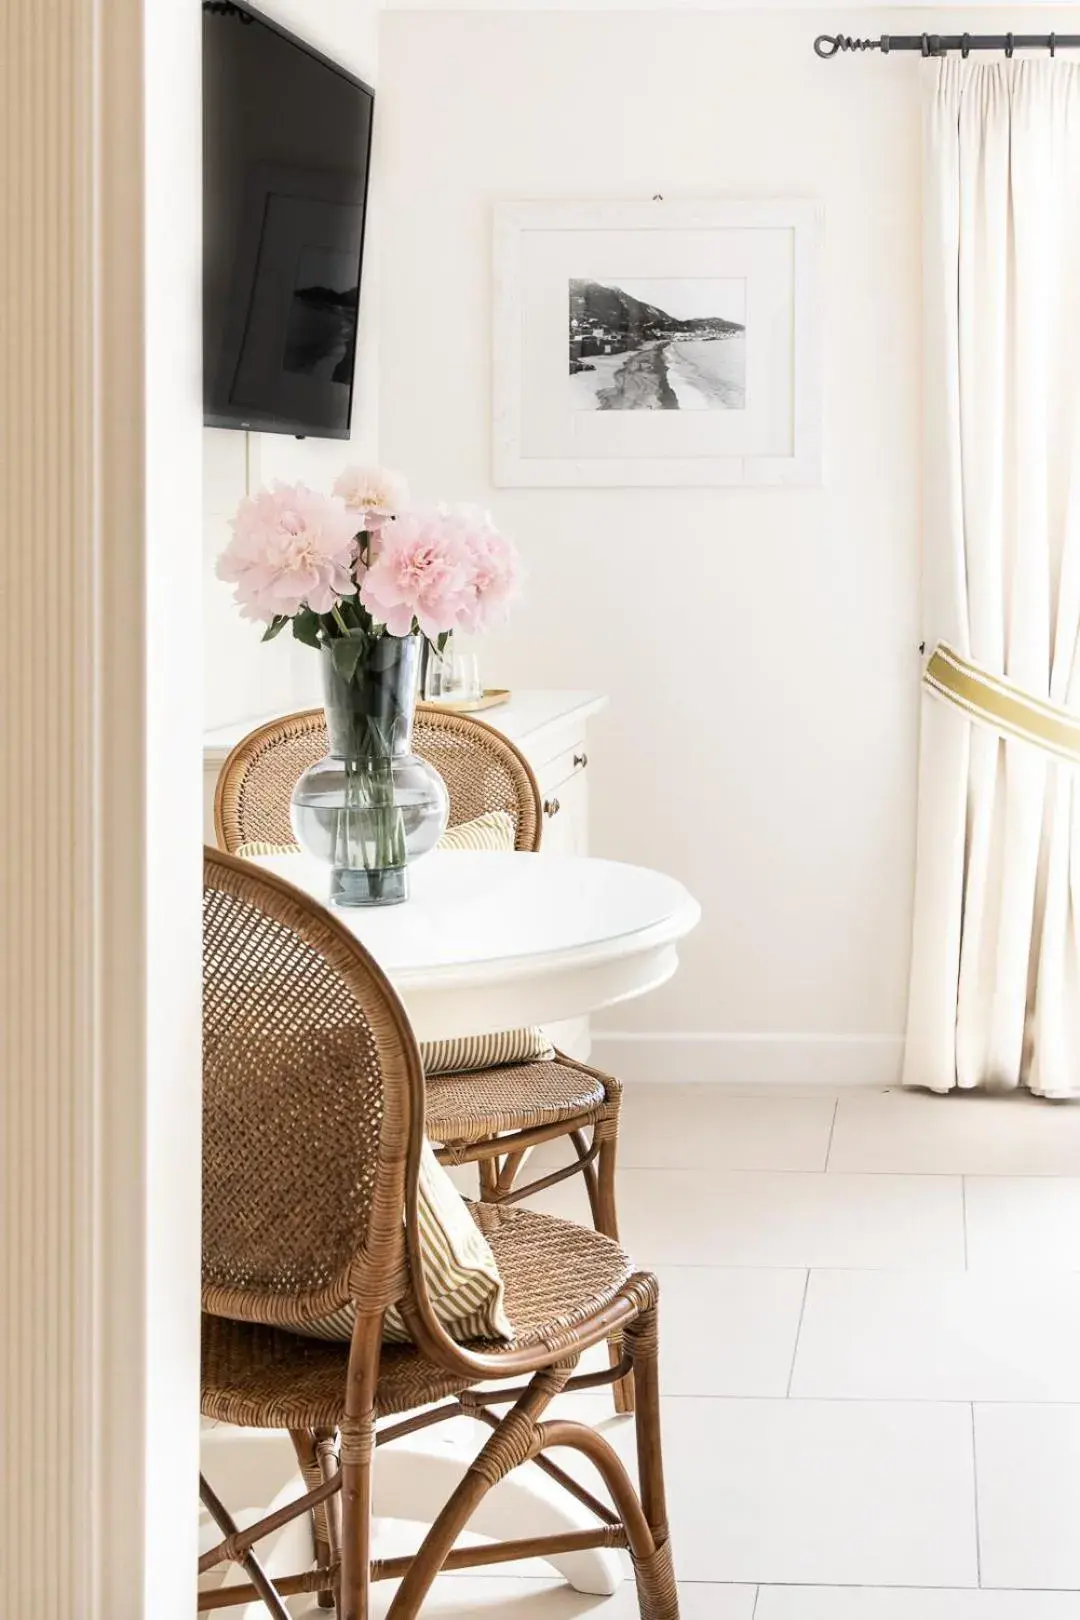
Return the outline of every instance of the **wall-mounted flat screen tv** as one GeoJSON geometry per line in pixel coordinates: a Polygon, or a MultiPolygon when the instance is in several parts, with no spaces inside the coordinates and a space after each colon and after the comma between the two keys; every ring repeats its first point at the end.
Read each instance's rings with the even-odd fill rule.
{"type": "Polygon", "coordinates": [[[204,183],[204,417],[206,425],[332,438],[349,436],[374,102],[371,88],[252,8],[226,0],[203,0],[204,183]]]}

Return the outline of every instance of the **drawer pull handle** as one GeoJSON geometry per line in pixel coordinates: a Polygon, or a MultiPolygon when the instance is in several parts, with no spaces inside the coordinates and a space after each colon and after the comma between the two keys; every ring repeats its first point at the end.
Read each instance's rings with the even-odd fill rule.
{"type": "Polygon", "coordinates": [[[583,769],[588,765],[588,756],[586,752],[582,752],[573,754],[573,767],[583,769]]]}
{"type": "Polygon", "coordinates": [[[545,815],[549,817],[553,817],[559,813],[561,807],[559,799],[556,797],[543,800],[543,810],[545,815]]]}

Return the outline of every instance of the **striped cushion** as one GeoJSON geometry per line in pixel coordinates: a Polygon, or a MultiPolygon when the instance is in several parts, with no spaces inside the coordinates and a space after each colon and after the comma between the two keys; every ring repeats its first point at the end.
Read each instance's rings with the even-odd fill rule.
{"type": "Polygon", "coordinates": [[[440,850],[505,851],[513,851],[515,846],[515,823],[508,811],[492,811],[447,829],[436,846],[440,850]]]}
{"type": "MultiPolygon", "coordinates": [[[[427,1142],[423,1144],[419,1181],[419,1224],[423,1272],[434,1312],[452,1338],[462,1342],[475,1339],[509,1339],[513,1333],[504,1309],[503,1286],[491,1248],[472,1218],[465,1203],[427,1142]]],[[[349,1340],[354,1322],[354,1309],[351,1304],[336,1313],[297,1330],[309,1337],[332,1340],[349,1340]]],[[[399,1312],[393,1307],[384,1318],[384,1339],[394,1342],[407,1341],[408,1335],[399,1312]]]]}
{"type": "Polygon", "coordinates": [[[534,1061],[552,1061],[556,1050],[542,1028],[531,1027],[480,1036],[462,1037],[443,1041],[419,1043],[425,1074],[433,1076],[454,1074],[534,1061]]]}
{"type": "Polygon", "coordinates": [[[295,844],[279,844],[260,841],[248,841],[238,846],[234,853],[240,858],[249,859],[294,854],[299,853],[299,846],[295,844]]]}

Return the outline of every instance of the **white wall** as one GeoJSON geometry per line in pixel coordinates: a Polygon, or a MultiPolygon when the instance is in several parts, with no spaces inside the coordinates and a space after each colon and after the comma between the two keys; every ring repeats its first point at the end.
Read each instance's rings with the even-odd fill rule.
{"type": "MultiPolygon", "coordinates": [[[[531,574],[524,608],[487,653],[487,674],[500,684],[606,687],[613,701],[594,738],[594,847],[601,853],[662,866],[680,875],[704,904],[705,919],[672,986],[601,1021],[654,1042],[600,1046],[625,1072],[859,1080],[894,1074],[904,1018],[912,880],[918,678],[920,194],[919,60],[860,57],[822,64],[810,48],[816,32],[918,32],[949,19],[878,8],[835,12],[436,13],[400,12],[384,17],[381,39],[384,259],[380,339],[381,453],[428,492],[485,499],[523,548],[531,574]],[[490,213],[495,198],[643,198],[805,195],[825,203],[826,485],[809,490],[499,490],[489,487],[490,213]]],[[[977,29],[980,12],[955,8],[957,25],[977,29]]],[[[1025,26],[1040,27],[1038,8],[1025,8],[1025,26]]]]}
{"type": "MultiPolygon", "coordinates": [[[[375,459],[378,411],[378,166],[382,105],[376,102],[372,195],[365,249],[351,443],[209,429],[204,431],[204,714],[207,727],[318,701],[317,659],[284,635],[268,646],[261,645],[258,628],[240,618],[232,601],[232,589],[216,579],[213,565],[229,537],[228,520],[246,491],[274,478],[303,481],[325,489],[348,460],[375,459]]],[[[378,0],[260,0],[259,8],[374,86],[378,81],[378,0]]]]}

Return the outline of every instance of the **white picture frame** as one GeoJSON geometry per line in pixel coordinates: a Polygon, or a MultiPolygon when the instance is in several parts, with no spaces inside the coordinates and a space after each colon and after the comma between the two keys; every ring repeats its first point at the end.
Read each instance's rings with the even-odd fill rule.
{"type": "MultiPolygon", "coordinates": [[[[823,219],[822,205],[807,199],[656,201],[520,201],[497,204],[494,221],[493,479],[505,487],[814,485],[822,481],[822,389],[819,298],[823,219]],[[568,362],[567,336],[575,325],[574,286],[619,291],[624,282],[643,291],[660,288],[707,289],[744,288],[741,320],[740,384],[720,397],[666,387],[670,366],[662,386],[667,408],[605,401],[627,398],[625,375],[618,391],[609,386],[615,357],[568,362]],[[602,378],[570,377],[569,365],[581,372],[603,371],[602,378]]],[[[694,292],[671,294],[691,308],[694,292]]],[[[740,337],[732,320],[723,336],[740,337]]],[[[733,364],[736,344],[724,356],[733,364]]]]}

